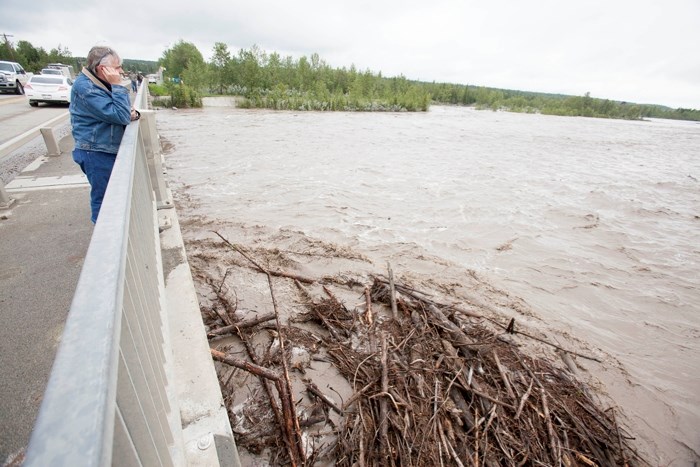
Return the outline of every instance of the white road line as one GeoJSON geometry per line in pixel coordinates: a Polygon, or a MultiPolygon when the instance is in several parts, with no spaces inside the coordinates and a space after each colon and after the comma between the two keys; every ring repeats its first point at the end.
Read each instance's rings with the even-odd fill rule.
{"type": "Polygon", "coordinates": [[[36,159],[24,168],[21,172],[22,173],[34,171],[38,169],[44,162],[48,161],[49,160],[45,157],[39,157],[36,159]]]}
{"type": "Polygon", "coordinates": [[[10,182],[6,187],[6,192],[18,192],[57,189],[69,188],[86,187],[90,186],[84,174],[73,175],[52,177],[17,177],[10,182]]]}

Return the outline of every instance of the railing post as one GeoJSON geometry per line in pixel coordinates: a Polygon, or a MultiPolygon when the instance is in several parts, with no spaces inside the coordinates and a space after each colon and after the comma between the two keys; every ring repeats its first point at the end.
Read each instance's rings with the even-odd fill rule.
{"type": "Polygon", "coordinates": [[[152,185],[158,209],[174,208],[174,205],[171,194],[168,189],[165,180],[159,139],[156,126],[155,112],[152,110],[140,109],[141,117],[141,131],[152,185]]]}
{"type": "Polygon", "coordinates": [[[0,179],[0,210],[7,209],[13,205],[16,200],[14,198],[10,198],[5,189],[2,181],[0,179]]]}
{"type": "Polygon", "coordinates": [[[61,151],[59,146],[54,135],[53,128],[49,127],[39,129],[42,135],[47,148],[47,156],[57,156],[61,155],[61,151]]]}

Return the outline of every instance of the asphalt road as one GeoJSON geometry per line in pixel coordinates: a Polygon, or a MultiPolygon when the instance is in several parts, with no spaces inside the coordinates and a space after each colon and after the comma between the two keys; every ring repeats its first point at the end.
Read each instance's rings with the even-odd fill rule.
{"type": "Polygon", "coordinates": [[[51,104],[41,104],[37,107],[30,107],[26,96],[3,94],[0,93],[0,144],[1,144],[59,115],[67,112],[69,108],[65,105],[51,104]]]}
{"type": "MultiPolygon", "coordinates": [[[[12,189],[12,183],[6,186],[16,202],[9,210],[0,210],[0,359],[0,466],[6,461],[8,456],[24,448],[28,442],[38,411],[92,232],[92,224],[89,219],[89,186],[60,186],[61,179],[80,176],[80,170],[71,157],[73,142],[71,136],[61,139],[62,156],[45,158],[46,148],[37,144],[33,150],[19,149],[32,155],[27,161],[37,160],[15,178],[15,182],[25,178],[28,185],[35,184],[32,189],[12,189]],[[59,180],[52,185],[41,186],[41,180],[59,180]]],[[[65,106],[30,108],[24,96],[0,96],[0,143],[34,127],[67,110],[65,106]]]]}

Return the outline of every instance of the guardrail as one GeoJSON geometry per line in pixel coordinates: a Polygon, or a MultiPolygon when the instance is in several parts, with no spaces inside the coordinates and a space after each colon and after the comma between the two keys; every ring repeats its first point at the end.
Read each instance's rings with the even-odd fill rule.
{"type": "Polygon", "coordinates": [[[145,118],[130,124],[126,129],[86,257],[51,374],[26,455],[25,466],[181,465],[186,463],[179,407],[173,386],[173,364],[167,324],[157,211],[158,206],[167,207],[168,197],[160,164],[160,152],[156,151],[155,116],[147,110],[147,87],[142,85],[135,104],[145,118]]]}
{"type": "MultiPolygon", "coordinates": [[[[66,112],[40,125],[0,145],[0,160],[12,152],[38,136],[42,135],[47,148],[47,155],[52,156],[60,155],[60,149],[56,141],[53,131],[53,127],[68,119],[70,113],[66,112]]],[[[0,179],[0,209],[7,209],[13,204],[14,199],[10,198],[5,189],[3,182],[0,179]]]]}

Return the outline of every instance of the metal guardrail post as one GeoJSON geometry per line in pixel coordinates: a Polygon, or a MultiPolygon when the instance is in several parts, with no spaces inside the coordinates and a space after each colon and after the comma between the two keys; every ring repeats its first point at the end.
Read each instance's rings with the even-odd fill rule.
{"type": "Polygon", "coordinates": [[[144,143],[146,156],[148,164],[152,187],[157,204],[157,209],[164,209],[173,208],[174,204],[171,193],[167,186],[164,175],[163,159],[160,146],[160,140],[157,132],[155,112],[148,108],[148,97],[149,95],[147,83],[145,81],[139,86],[137,94],[134,100],[134,106],[141,114],[141,124],[140,129],[143,133],[142,139],[144,143]]]}
{"type": "Polygon", "coordinates": [[[53,128],[49,127],[45,127],[40,129],[40,131],[44,139],[44,141],[47,147],[47,156],[57,156],[61,155],[60,148],[56,140],[53,128]]]}
{"type": "Polygon", "coordinates": [[[4,185],[0,179],[0,210],[9,208],[13,205],[16,200],[14,198],[10,198],[4,187],[4,185]]]}
{"type": "Polygon", "coordinates": [[[155,111],[151,110],[141,110],[141,129],[144,133],[144,139],[145,151],[150,173],[152,185],[158,209],[174,208],[174,205],[171,194],[168,189],[165,181],[162,157],[160,149],[160,143],[156,127],[155,111]]]}

